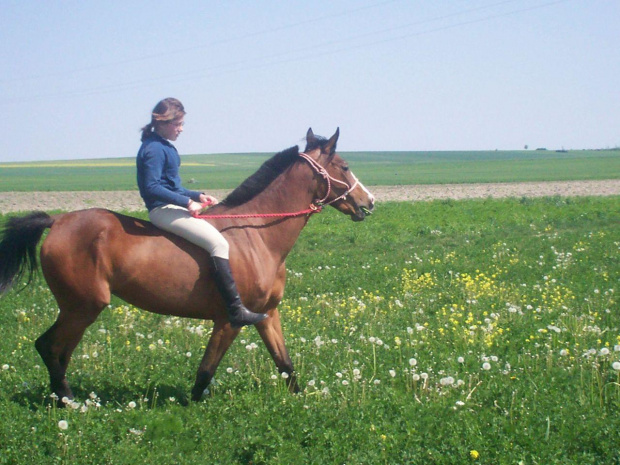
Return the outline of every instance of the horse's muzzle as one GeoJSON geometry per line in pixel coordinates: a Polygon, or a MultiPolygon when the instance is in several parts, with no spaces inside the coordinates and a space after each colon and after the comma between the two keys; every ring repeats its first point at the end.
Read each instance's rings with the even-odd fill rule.
{"type": "Polygon", "coordinates": [[[372,214],[372,210],[374,209],[374,204],[372,204],[368,207],[364,206],[357,208],[355,214],[351,215],[351,219],[356,222],[362,221],[368,216],[372,214]]]}

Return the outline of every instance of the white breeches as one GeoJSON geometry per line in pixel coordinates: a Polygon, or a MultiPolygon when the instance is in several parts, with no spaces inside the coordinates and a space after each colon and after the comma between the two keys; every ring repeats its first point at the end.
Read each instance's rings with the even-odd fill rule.
{"type": "Polygon", "coordinates": [[[229,258],[229,244],[219,231],[213,226],[205,220],[192,217],[187,209],[174,205],[165,205],[156,208],[149,212],[149,218],[152,223],[159,228],[177,235],[206,250],[212,256],[227,259],[229,258]]]}

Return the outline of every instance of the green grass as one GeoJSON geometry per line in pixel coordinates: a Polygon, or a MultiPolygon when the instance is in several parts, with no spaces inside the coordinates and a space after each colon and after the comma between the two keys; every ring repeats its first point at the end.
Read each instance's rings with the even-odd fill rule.
{"type": "MultiPolygon", "coordinates": [[[[563,153],[547,151],[440,152],[342,152],[357,175],[367,186],[382,185],[436,184],[457,183],[616,179],[620,178],[620,150],[603,151],[574,151],[563,153]]],[[[134,159],[124,158],[120,159],[88,160],[0,164],[0,192],[16,191],[132,190],[136,188],[134,159]]],[[[185,155],[181,169],[181,175],[187,187],[218,189],[232,189],[254,172],[271,154],[245,154],[185,155]]]]}
{"type": "Polygon", "coordinates": [[[6,419],[0,423],[0,463],[36,463],[125,464],[181,464],[208,463],[301,464],[362,463],[599,464],[620,462],[620,373],[613,363],[620,361],[620,309],[618,303],[620,275],[620,198],[551,198],[379,204],[375,215],[356,225],[332,209],[313,217],[288,259],[289,278],[282,310],[285,337],[304,389],[300,395],[290,395],[255,330],[245,328],[223,361],[209,394],[201,403],[185,405],[212,323],[146,314],[116,300],[89,329],[74,356],[69,375],[78,399],[77,408],[58,409],[49,397],[47,376],[31,342],[55,320],[56,304],[42,281],[22,293],[10,292],[0,303],[0,406],[6,419]],[[60,420],[68,422],[66,431],[58,427],[60,420]]]}

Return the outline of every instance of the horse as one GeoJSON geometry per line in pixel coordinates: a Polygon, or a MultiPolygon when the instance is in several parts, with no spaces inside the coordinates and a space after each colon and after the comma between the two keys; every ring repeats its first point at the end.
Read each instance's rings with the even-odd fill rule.
{"type": "MultiPolygon", "coordinates": [[[[93,208],[50,216],[44,211],[8,218],[0,237],[0,296],[26,275],[30,283],[38,267],[36,250],[45,230],[49,231],[40,248],[39,259],[43,275],[58,304],[59,312],[55,323],[35,341],[35,346],[49,372],[51,391],[61,399],[74,397],[66,375],[71,356],[86,330],[109,304],[112,294],[138,308],[159,314],[213,321],[213,330],[197,372],[191,395],[192,401],[199,401],[213,377],[220,362],[240,331],[228,322],[224,304],[213,282],[207,252],[181,238],[158,229],[149,222],[101,208],[93,208]]],[[[315,135],[310,127],[306,135],[306,147],[303,153],[295,146],[274,155],[220,203],[210,208],[205,218],[221,231],[230,244],[230,264],[243,302],[249,310],[269,315],[255,326],[280,373],[287,373],[288,390],[299,392],[295,370],[285,344],[278,307],[283,297],[286,277],[285,260],[311,216],[325,205],[330,205],[355,221],[362,221],[374,208],[375,198],[353,174],[345,160],[335,152],[340,128],[328,139],[315,135]]]]}

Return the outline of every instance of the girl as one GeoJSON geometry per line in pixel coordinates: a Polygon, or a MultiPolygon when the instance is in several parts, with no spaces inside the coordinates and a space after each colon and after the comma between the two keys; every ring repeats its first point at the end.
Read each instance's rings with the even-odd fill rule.
{"type": "Polygon", "coordinates": [[[159,228],[177,235],[201,247],[209,253],[213,269],[216,286],[221,294],[226,305],[229,321],[233,327],[238,327],[255,324],[265,319],[268,315],[252,313],[242,303],[229,266],[229,244],[216,228],[206,221],[192,217],[191,213],[201,211],[203,203],[212,204],[218,203],[214,197],[195,191],[188,190],[182,186],[179,171],[181,161],[177,149],[168,141],[175,141],[183,130],[185,111],[180,101],[173,98],[166,98],[158,103],[152,111],[151,122],[142,129],[141,146],[137,155],[137,181],[140,193],[148,210],[150,221],[159,228]]]}

